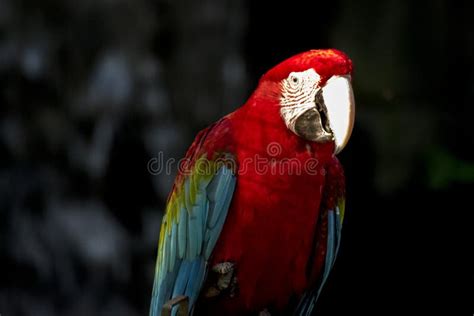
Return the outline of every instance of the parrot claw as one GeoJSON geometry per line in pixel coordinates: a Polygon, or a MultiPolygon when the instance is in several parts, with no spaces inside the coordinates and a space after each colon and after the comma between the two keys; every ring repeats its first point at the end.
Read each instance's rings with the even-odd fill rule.
{"type": "Polygon", "coordinates": [[[221,274],[225,274],[232,271],[234,268],[234,264],[231,262],[223,262],[217,264],[212,267],[212,271],[221,274]]]}
{"type": "Polygon", "coordinates": [[[205,296],[209,298],[219,296],[223,291],[228,290],[229,297],[234,297],[236,289],[237,283],[237,279],[234,275],[235,268],[234,263],[230,262],[223,262],[215,265],[211,269],[214,273],[216,277],[214,284],[208,287],[205,292],[205,296]]]}
{"type": "Polygon", "coordinates": [[[189,305],[189,297],[187,296],[179,295],[172,299],[167,301],[163,306],[161,313],[161,316],[170,316],[172,315],[172,311],[175,306],[178,306],[177,314],[175,315],[180,316],[186,316],[188,315],[189,305]]]}
{"type": "Polygon", "coordinates": [[[258,316],[271,316],[270,311],[269,313],[268,309],[265,308],[265,309],[259,312],[258,316]]]}

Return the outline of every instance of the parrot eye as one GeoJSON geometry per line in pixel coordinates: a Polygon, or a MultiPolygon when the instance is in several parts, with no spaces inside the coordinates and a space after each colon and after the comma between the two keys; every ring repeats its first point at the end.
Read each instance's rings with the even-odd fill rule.
{"type": "Polygon", "coordinates": [[[289,78],[290,85],[294,86],[295,87],[299,85],[301,81],[301,79],[297,74],[293,73],[290,74],[288,80],[289,78]]]}

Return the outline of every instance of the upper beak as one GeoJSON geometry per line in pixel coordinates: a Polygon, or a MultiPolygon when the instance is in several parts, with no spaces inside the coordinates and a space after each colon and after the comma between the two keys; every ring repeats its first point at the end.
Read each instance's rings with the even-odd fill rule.
{"type": "Polygon", "coordinates": [[[323,96],[325,105],[327,109],[327,113],[329,124],[333,133],[335,144],[335,154],[338,154],[346,145],[351,135],[354,123],[355,113],[355,103],[350,76],[334,76],[330,78],[322,89],[323,96]]]}

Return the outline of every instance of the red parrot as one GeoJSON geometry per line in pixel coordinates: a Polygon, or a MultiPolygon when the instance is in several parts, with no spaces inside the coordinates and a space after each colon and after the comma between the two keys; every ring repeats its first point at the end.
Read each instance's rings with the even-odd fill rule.
{"type": "Polygon", "coordinates": [[[343,52],[333,49],[309,51],[293,56],[274,67],[261,77],[256,89],[245,104],[199,133],[187,152],[185,161],[181,166],[169,197],[161,226],[150,315],[279,315],[283,314],[310,315],[338,251],[345,206],[345,181],[342,167],[335,155],[340,152],[347,143],[352,131],[355,108],[351,84],[352,62],[343,52]]]}

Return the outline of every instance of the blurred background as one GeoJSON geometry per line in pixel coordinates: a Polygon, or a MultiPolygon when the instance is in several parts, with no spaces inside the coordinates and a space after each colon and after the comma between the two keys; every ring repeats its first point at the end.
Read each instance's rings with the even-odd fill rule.
{"type": "Polygon", "coordinates": [[[293,54],[313,48],[335,47],[346,52],[355,63],[354,86],[357,105],[357,122],[351,141],[340,156],[347,174],[348,208],[340,256],[316,311],[316,315],[413,313],[422,314],[458,309],[474,311],[472,201],[474,179],[473,138],[474,59],[472,5],[448,1],[313,1],[308,3],[216,0],[193,1],[179,0],[132,1],[116,0],[0,0],[0,266],[0,315],[147,315],[151,290],[159,227],[164,203],[175,174],[149,174],[146,163],[163,152],[166,158],[180,159],[198,131],[243,104],[265,70],[293,54]]]}

